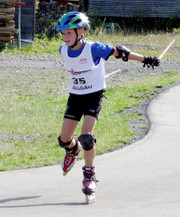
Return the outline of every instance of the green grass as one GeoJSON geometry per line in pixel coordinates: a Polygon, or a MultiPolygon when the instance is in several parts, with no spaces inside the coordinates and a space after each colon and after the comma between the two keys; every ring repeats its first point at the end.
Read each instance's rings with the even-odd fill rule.
{"type": "MultiPolygon", "coordinates": [[[[17,89],[17,83],[16,79],[11,84],[11,89],[4,91],[6,87],[6,85],[0,89],[1,94],[0,103],[0,134],[1,138],[0,143],[0,171],[8,170],[57,164],[61,162],[64,155],[64,151],[58,147],[57,141],[57,137],[60,133],[61,124],[66,104],[67,93],[59,94],[58,90],[54,89],[53,94],[45,89],[40,90],[32,89],[30,96],[29,93],[28,84],[25,90],[23,84],[19,84],[18,89],[20,90],[11,93],[11,98],[7,97],[10,93],[12,89],[17,89]]],[[[123,145],[131,142],[137,136],[137,132],[133,132],[130,128],[128,121],[139,121],[145,129],[148,125],[147,121],[138,110],[137,106],[141,104],[143,98],[150,98],[158,92],[159,88],[177,82],[180,78],[180,72],[171,71],[162,75],[149,74],[148,76],[144,76],[144,79],[138,79],[131,82],[127,82],[120,85],[115,83],[110,83],[105,94],[108,99],[104,99],[102,112],[101,112],[99,120],[94,132],[98,142],[97,145],[97,154],[102,154],[119,148],[123,145]],[[130,107],[135,109],[129,111],[130,107]]],[[[75,134],[76,138],[80,132],[81,122],[75,134]]],[[[54,77],[49,76],[49,79],[54,79],[54,77]]],[[[83,158],[82,152],[79,158],[83,158]]]]}

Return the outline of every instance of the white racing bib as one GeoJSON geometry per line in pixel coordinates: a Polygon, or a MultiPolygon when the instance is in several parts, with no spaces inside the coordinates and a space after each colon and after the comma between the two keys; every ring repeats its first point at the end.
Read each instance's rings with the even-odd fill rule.
{"type": "Polygon", "coordinates": [[[94,64],[91,52],[91,47],[92,43],[88,42],[87,41],[81,53],[78,57],[69,57],[68,54],[68,47],[66,44],[62,45],[61,53],[64,60],[64,65],[65,69],[69,72],[69,92],[75,94],[81,95],[96,92],[98,91],[106,88],[105,79],[105,69],[103,60],[101,57],[100,63],[96,65],[94,64]]]}

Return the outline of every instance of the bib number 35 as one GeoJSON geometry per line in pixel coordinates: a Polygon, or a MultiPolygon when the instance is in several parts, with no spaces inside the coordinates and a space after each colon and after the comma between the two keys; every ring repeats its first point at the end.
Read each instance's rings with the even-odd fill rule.
{"type": "Polygon", "coordinates": [[[74,80],[74,84],[77,84],[75,85],[80,84],[85,84],[86,82],[84,78],[71,78],[74,80]]]}

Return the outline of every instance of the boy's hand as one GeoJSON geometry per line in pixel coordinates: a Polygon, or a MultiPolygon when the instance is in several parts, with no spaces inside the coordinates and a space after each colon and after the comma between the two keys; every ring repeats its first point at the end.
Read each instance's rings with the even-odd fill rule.
{"type": "Polygon", "coordinates": [[[160,64],[160,59],[157,57],[152,57],[150,56],[146,57],[145,55],[144,59],[143,63],[144,63],[143,67],[145,67],[147,65],[148,68],[152,66],[153,70],[154,68],[154,66],[159,66],[160,64]]]}

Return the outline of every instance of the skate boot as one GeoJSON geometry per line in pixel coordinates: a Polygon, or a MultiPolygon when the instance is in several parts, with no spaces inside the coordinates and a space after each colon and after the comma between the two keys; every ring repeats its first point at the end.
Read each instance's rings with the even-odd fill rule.
{"type": "Polygon", "coordinates": [[[84,179],[82,183],[83,184],[82,187],[82,192],[85,194],[86,198],[86,203],[89,204],[93,202],[95,202],[95,198],[96,198],[95,192],[97,184],[98,181],[96,179],[94,169],[96,168],[92,167],[87,167],[85,166],[82,168],[83,170],[84,179]]]}
{"type": "Polygon", "coordinates": [[[81,145],[80,142],[77,141],[75,146],[72,149],[66,148],[65,147],[66,153],[62,163],[62,168],[64,172],[63,174],[65,177],[70,170],[71,170],[74,165],[79,153],[81,149],[81,145]]]}

